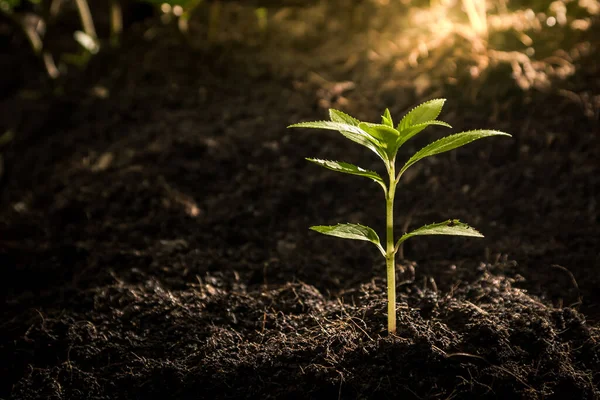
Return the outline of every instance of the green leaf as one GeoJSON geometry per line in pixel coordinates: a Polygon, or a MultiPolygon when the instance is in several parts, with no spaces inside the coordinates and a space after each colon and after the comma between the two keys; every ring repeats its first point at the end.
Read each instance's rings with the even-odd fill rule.
{"type": "Polygon", "coordinates": [[[334,122],[344,123],[355,126],[358,126],[360,122],[359,120],[349,115],[337,110],[333,109],[329,109],[329,113],[331,121],[334,122]]]}
{"type": "Polygon", "coordinates": [[[309,122],[302,122],[290,125],[288,128],[313,128],[330,130],[341,131],[343,130],[362,135],[367,134],[356,125],[349,124],[344,122],[326,121],[311,121],[309,122]]]}
{"type": "Polygon", "coordinates": [[[404,117],[398,125],[398,130],[402,131],[409,127],[427,122],[436,119],[440,113],[443,106],[446,100],[444,99],[434,99],[421,104],[414,108],[408,113],[404,117]]]}
{"type": "MultiPolygon", "coordinates": [[[[312,122],[304,122],[291,125],[287,128],[315,128],[339,131],[343,136],[352,141],[368,148],[377,154],[384,162],[388,163],[388,157],[386,151],[378,140],[357,126],[347,123],[331,121],[316,121],[312,122]]],[[[337,111],[336,118],[344,113],[338,112],[337,111]]],[[[353,118],[351,117],[344,114],[347,118],[353,118]]],[[[354,122],[356,121],[349,120],[349,122],[354,122]]]]}
{"type": "Polygon", "coordinates": [[[389,108],[386,108],[386,109],[383,116],[382,117],[382,124],[383,124],[390,127],[391,128],[393,128],[394,124],[393,125],[393,120],[390,113],[389,108]]]}
{"type": "Polygon", "coordinates": [[[456,219],[452,219],[443,222],[426,225],[411,232],[404,234],[398,241],[395,248],[397,249],[401,243],[411,237],[421,235],[448,235],[461,236],[480,237],[484,237],[480,232],[456,219]]]}
{"type": "Polygon", "coordinates": [[[426,146],[411,157],[402,168],[400,171],[400,175],[407,169],[418,161],[424,158],[452,150],[465,145],[479,139],[492,136],[511,136],[511,135],[500,131],[490,130],[473,130],[471,131],[463,132],[442,138],[426,146]]]}
{"type": "Polygon", "coordinates": [[[395,157],[398,147],[396,144],[399,136],[399,132],[395,129],[386,125],[382,124],[376,124],[364,122],[359,123],[359,127],[379,141],[380,145],[385,151],[389,160],[395,157]]]}
{"type": "Polygon", "coordinates": [[[385,186],[385,182],[384,181],[377,172],[364,169],[349,163],[327,160],[316,159],[308,158],[305,159],[309,161],[326,168],[334,171],[353,175],[362,176],[369,178],[385,186]]]}
{"type": "Polygon", "coordinates": [[[436,120],[432,120],[427,122],[422,123],[411,126],[400,132],[400,136],[398,142],[398,148],[402,146],[404,143],[427,127],[431,125],[446,126],[444,127],[453,128],[447,123],[442,121],[436,120]]]}
{"type": "Polygon", "coordinates": [[[369,227],[358,224],[338,224],[333,226],[312,226],[310,229],[323,234],[348,239],[367,241],[374,243],[384,255],[385,253],[381,245],[380,240],[376,232],[369,227]]]}
{"type": "Polygon", "coordinates": [[[399,136],[399,132],[395,129],[386,125],[382,124],[377,124],[365,122],[361,122],[358,127],[363,130],[383,143],[383,144],[394,143],[399,136]]]}

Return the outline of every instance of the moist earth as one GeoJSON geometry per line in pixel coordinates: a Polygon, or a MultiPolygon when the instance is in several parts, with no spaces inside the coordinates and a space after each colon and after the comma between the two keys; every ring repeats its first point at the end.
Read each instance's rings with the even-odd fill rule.
{"type": "MultiPolygon", "coordinates": [[[[598,119],[600,105],[588,97],[600,89],[599,71],[593,54],[579,62],[576,75],[547,90],[523,90],[503,68],[482,79],[459,76],[459,84],[435,83],[423,93],[393,75],[385,61],[370,66],[362,53],[349,69],[339,64],[347,55],[317,58],[311,47],[328,48],[325,38],[309,38],[281,49],[275,42],[249,44],[230,41],[199,48],[171,28],[139,25],[126,33],[121,48],[104,50],[85,68],[54,84],[43,78],[38,61],[23,48],[8,47],[0,108],[3,129],[15,129],[15,139],[3,152],[5,164],[0,196],[1,321],[0,326],[0,398],[25,399],[368,398],[438,399],[600,399],[599,293],[600,239],[598,200],[600,181],[598,119]],[[514,136],[477,142],[455,152],[423,160],[406,175],[396,196],[398,232],[456,217],[485,233],[485,239],[423,237],[407,241],[398,260],[398,332],[387,335],[385,264],[373,245],[323,237],[306,229],[313,224],[361,223],[383,232],[384,200],[377,185],[364,179],[338,175],[304,161],[305,157],[336,159],[381,171],[377,158],[333,132],[286,130],[291,123],[325,118],[327,108],[336,107],[359,118],[376,121],[386,106],[397,119],[421,101],[437,96],[449,99],[440,118],[455,126],[453,132],[476,128],[495,128],[514,136]]],[[[403,160],[445,132],[431,128],[399,151],[403,160]]],[[[425,64],[412,68],[415,75],[432,73],[425,64]]]]}

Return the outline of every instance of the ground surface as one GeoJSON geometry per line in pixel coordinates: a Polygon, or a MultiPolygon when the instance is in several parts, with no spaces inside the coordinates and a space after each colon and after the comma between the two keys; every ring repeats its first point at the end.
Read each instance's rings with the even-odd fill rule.
{"type": "MultiPolygon", "coordinates": [[[[171,30],[145,36],[142,29],[131,31],[121,49],[102,52],[82,75],[72,74],[58,97],[44,94],[42,85],[23,78],[34,61],[17,51],[5,62],[23,66],[0,104],[3,122],[19,133],[6,152],[0,211],[1,316],[0,331],[0,399],[146,399],[257,398],[596,399],[600,397],[600,294],[600,236],[598,202],[600,184],[598,111],[590,97],[600,89],[600,77],[594,57],[581,60],[577,74],[551,90],[522,92],[508,74],[452,85],[438,84],[422,93],[405,82],[361,66],[361,60],[345,69],[301,46],[280,54],[274,46],[252,47],[230,44],[193,50],[171,30]],[[480,229],[487,238],[421,238],[407,242],[398,265],[398,335],[386,335],[384,262],[371,246],[322,237],[306,229],[313,223],[360,222],[382,231],[383,198],[375,184],[308,165],[304,156],[339,159],[380,170],[376,159],[334,133],[285,130],[290,123],[323,118],[332,105],[364,119],[376,120],[383,107],[389,106],[396,119],[420,101],[435,97],[449,98],[441,117],[460,130],[482,127],[509,131],[515,138],[480,141],[451,154],[423,160],[407,177],[397,196],[398,231],[456,217],[480,229]]],[[[404,158],[442,133],[431,129],[401,151],[404,158]]]]}

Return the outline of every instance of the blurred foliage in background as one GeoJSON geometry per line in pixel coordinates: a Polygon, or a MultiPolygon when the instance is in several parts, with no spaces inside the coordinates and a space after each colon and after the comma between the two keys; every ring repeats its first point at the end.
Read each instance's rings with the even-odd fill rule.
{"type": "MultiPolygon", "coordinates": [[[[344,78],[355,83],[384,76],[383,88],[404,85],[412,86],[417,96],[429,94],[441,85],[460,86],[464,80],[484,82],[509,76],[520,90],[546,90],[556,81],[565,80],[574,75],[580,61],[592,59],[598,47],[600,0],[517,1],[513,0],[237,0],[146,0],[96,0],[88,4],[86,0],[0,0],[0,9],[15,28],[11,34],[27,38],[33,53],[38,55],[50,77],[55,78],[66,72],[69,65],[83,66],[106,45],[118,46],[124,29],[144,19],[144,37],[155,37],[163,32],[165,26],[176,27],[190,46],[197,47],[218,44],[242,44],[260,47],[285,69],[300,65],[317,71],[321,65],[334,65],[339,76],[315,78],[329,80],[344,78]],[[49,26],[56,26],[64,39],[50,41],[46,32],[49,26]],[[96,34],[96,23],[100,28],[101,35],[96,34]]],[[[595,113],[594,103],[600,100],[590,92],[588,115],[595,113]]],[[[478,96],[476,84],[467,95],[478,96]]]]}
{"type": "MultiPolygon", "coordinates": [[[[467,98],[512,98],[514,102],[528,99],[522,94],[532,91],[557,91],[568,100],[578,104],[589,118],[598,118],[600,95],[591,88],[600,86],[598,82],[592,85],[589,79],[598,80],[598,61],[600,2],[596,0],[521,1],[449,0],[364,0],[353,7],[344,6],[342,1],[330,1],[315,7],[294,11],[281,10],[270,17],[270,27],[278,47],[289,47],[290,37],[297,37],[296,44],[302,50],[290,56],[289,64],[296,63],[308,48],[311,57],[302,59],[316,72],[321,64],[337,65],[338,76],[315,77],[315,79],[361,86],[361,92],[370,85],[378,91],[397,92],[397,88],[413,88],[416,97],[408,101],[413,104],[417,98],[443,96],[442,88],[454,88],[467,98]],[[586,72],[574,77],[585,66],[586,72]],[[329,38],[320,42],[319,37],[329,38]]],[[[336,95],[324,99],[323,107],[344,107],[336,95]]],[[[383,106],[393,105],[398,96],[391,95],[383,106]]]]}

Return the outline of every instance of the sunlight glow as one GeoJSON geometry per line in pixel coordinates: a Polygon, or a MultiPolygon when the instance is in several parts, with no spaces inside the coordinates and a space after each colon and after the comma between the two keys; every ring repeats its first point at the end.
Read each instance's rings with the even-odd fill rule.
{"type": "Polygon", "coordinates": [[[166,14],[170,13],[172,9],[171,5],[167,3],[163,3],[161,6],[161,11],[165,14],[166,14]]]}
{"type": "Polygon", "coordinates": [[[412,69],[416,74],[409,79],[418,94],[422,94],[434,87],[442,80],[452,84],[460,83],[461,76],[468,76],[472,79],[486,79],[488,68],[503,64],[509,67],[518,86],[525,90],[532,88],[546,90],[555,79],[563,80],[575,73],[576,60],[589,54],[589,42],[581,39],[557,36],[548,32],[557,28],[584,31],[592,26],[592,16],[600,12],[600,2],[593,0],[578,0],[579,12],[568,10],[567,5],[575,1],[561,0],[551,1],[546,7],[509,9],[507,2],[494,2],[483,0],[431,0],[428,7],[411,6],[393,31],[372,29],[368,35],[370,46],[368,53],[369,59],[380,62],[391,61],[396,71],[406,76],[412,69]],[[569,52],[553,50],[557,40],[577,40],[564,45],[571,47],[569,52]],[[432,73],[416,73],[424,68],[432,73]]]}

